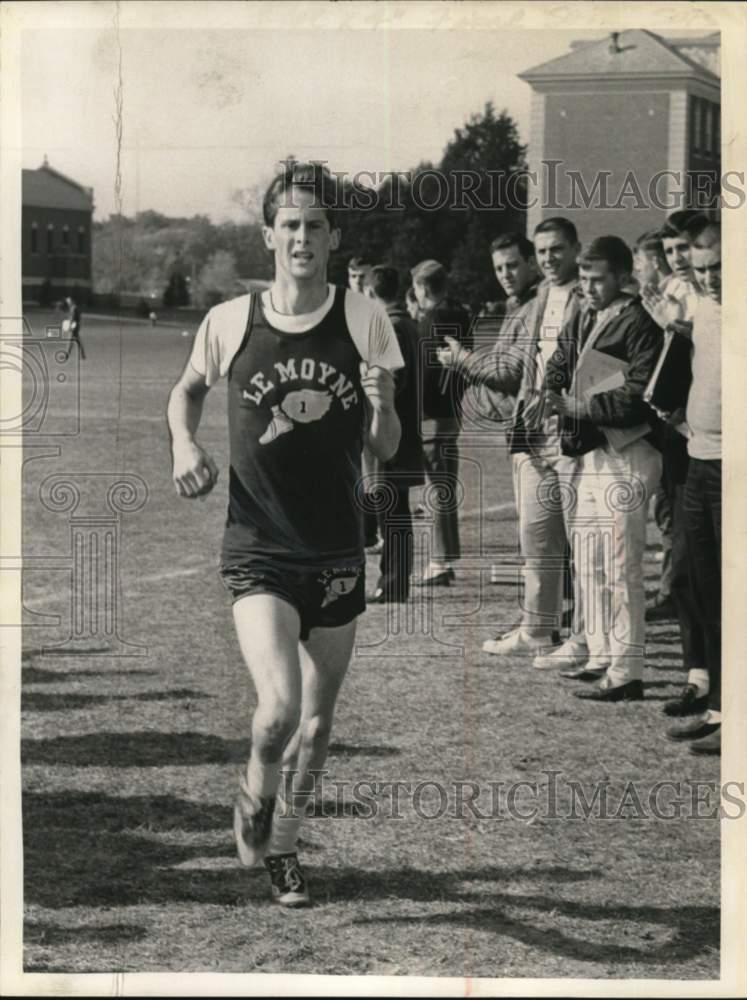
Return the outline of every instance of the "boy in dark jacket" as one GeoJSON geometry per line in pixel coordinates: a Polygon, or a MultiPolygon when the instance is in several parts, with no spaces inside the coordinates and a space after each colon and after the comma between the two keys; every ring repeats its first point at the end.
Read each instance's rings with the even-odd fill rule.
{"type": "Polygon", "coordinates": [[[470,316],[460,304],[448,296],[448,278],[443,265],[433,260],[425,260],[411,270],[415,294],[423,314],[418,327],[419,345],[419,371],[424,467],[434,501],[433,549],[428,567],[418,585],[429,586],[448,586],[454,579],[453,563],[461,557],[457,506],[459,461],[457,441],[461,426],[462,399],[467,383],[459,373],[445,370],[438,361],[437,351],[446,345],[447,335],[466,347],[471,347],[470,316]]]}
{"type": "Polygon", "coordinates": [[[590,660],[586,670],[600,672],[601,684],[578,695],[598,701],[640,700],[643,696],[645,601],[643,569],[648,499],[661,478],[661,456],[652,443],[653,415],[642,397],[662,347],[662,332],[638,300],[621,291],[630,281],[632,254],[626,244],[615,236],[596,238],[579,260],[580,283],[587,305],[563,329],[545,375],[548,405],[561,417],[560,433],[562,453],[576,458],[573,486],[577,497],[570,525],[574,557],[582,588],[590,660]]]}
{"type": "Polygon", "coordinates": [[[397,371],[395,378],[395,409],[401,425],[401,437],[397,452],[389,461],[379,464],[377,484],[386,504],[381,521],[383,525],[383,543],[379,567],[380,573],[373,595],[368,598],[368,603],[404,602],[408,599],[413,559],[413,539],[412,518],[409,501],[409,488],[424,483],[422,444],[420,436],[417,385],[417,328],[410,318],[406,307],[398,299],[399,275],[395,267],[375,266],[370,273],[366,292],[382,304],[394,329],[405,365],[397,371]]]}

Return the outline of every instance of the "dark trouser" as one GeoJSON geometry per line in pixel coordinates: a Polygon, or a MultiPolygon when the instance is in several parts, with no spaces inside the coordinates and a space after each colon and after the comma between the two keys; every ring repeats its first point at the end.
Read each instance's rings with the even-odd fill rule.
{"type": "Polygon", "coordinates": [[[425,472],[431,498],[430,506],[434,513],[433,550],[430,556],[434,562],[447,563],[457,560],[460,556],[460,545],[458,515],[458,508],[460,497],[460,486],[458,478],[459,458],[457,443],[458,423],[453,420],[443,420],[443,430],[439,427],[433,435],[423,435],[423,452],[425,472]]]}
{"type": "Polygon", "coordinates": [[[389,601],[406,601],[409,595],[410,579],[413,562],[413,536],[412,519],[409,502],[409,488],[400,486],[390,484],[392,490],[393,504],[383,515],[383,547],[380,559],[380,574],[376,589],[382,588],[389,601]]]}
{"type": "Polygon", "coordinates": [[[662,484],[655,497],[654,506],[654,518],[661,535],[663,556],[660,576],[658,600],[664,602],[671,598],[672,580],[673,518],[673,500],[663,480],[662,484]]]}
{"type": "Polygon", "coordinates": [[[698,615],[704,632],[705,663],[709,674],[709,708],[719,711],[721,704],[721,461],[690,458],[683,503],[692,586],[698,615]]]}
{"type": "Polygon", "coordinates": [[[697,598],[692,588],[686,520],[683,506],[689,462],[686,439],[672,428],[668,428],[662,451],[663,465],[662,483],[671,508],[671,552],[670,579],[671,595],[677,611],[683,654],[683,665],[686,670],[703,669],[706,665],[705,636],[697,605],[697,598]]]}
{"type": "Polygon", "coordinates": [[[78,348],[81,359],[85,360],[85,352],[79,336],[77,333],[73,333],[68,344],[67,355],[68,357],[74,345],[78,348]]]}
{"type": "Polygon", "coordinates": [[[374,546],[378,542],[377,534],[380,517],[374,512],[367,510],[363,513],[364,523],[364,533],[365,539],[364,543],[366,548],[374,546]]]}

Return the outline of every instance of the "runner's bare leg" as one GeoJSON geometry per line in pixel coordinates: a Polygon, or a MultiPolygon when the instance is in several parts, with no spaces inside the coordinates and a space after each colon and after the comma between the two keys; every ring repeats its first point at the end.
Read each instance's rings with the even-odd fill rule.
{"type": "Polygon", "coordinates": [[[240,647],[256,690],[258,702],[252,721],[252,749],[247,771],[247,782],[250,795],[255,798],[274,796],[277,792],[283,755],[299,724],[302,700],[302,675],[299,657],[300,619],[298,613],[288,602],[271,594],[249,594],[233,604],[234,620],[240,647]]]}
{"type": "Polygon", "coordinates": [[[292,740],[287,746],[283,759],[283,770],[278,802],[274,815],[268,855],[285,854],[294,852],[302,819],[313,795],[315,782],[326,761],[336,701],[352,655],[356,628],[356,620],[337,628],[314,628],[307,641],[298,645],[303,687],[301,720],[292,740]]]}

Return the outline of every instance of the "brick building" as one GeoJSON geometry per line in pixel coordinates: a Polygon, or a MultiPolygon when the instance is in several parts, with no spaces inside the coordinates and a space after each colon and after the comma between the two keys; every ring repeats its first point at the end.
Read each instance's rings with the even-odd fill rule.
{"type": "Polygon", "coordinates": [[[68,178],[51,167],[46,160],[38,169],[24,169],[22,179],[22,280],[24,301],[48,303],[69,294],[82,304],[89,302],[92,288],[91,275],[91,234],[93,207],[93,191],[68,178]]]}
{"type": "Polygon", "coordinates": [[[537,184],[530,184],[529,231],[543,218],[563,213],[576,223],[583,243],[598,235],[616,233],[631,242],[645,230],[661,224],[670,210],[693,206],[694,186],[701,191],[701,206],[714,200],[720,169],[720,33],[694,39],[665,38],[646,30],[626,30],[596,41],[573,43],[569,53],[518,74],[533,88],[529,148],[529,170],[537,173],[537,184]]]}

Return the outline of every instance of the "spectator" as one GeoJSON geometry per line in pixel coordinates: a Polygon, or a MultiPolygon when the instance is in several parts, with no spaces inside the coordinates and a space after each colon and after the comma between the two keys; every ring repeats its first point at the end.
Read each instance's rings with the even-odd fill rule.
{"type": "Polygon", "coordinates": [[[348,263],[348,286],[352,291],[363,293],[372,267],[372,262],[364,256],[357,256],[350,259],[348,263]]]}
{"type": "Polygon", "coordinates": [[[418,322],[422,317],[421,312],[414,289],[411,285],[407,290],[405,300],[406,308],[409,316],[413,321],[418,322]]]}
{"type": "Polygon", "coordinates": [[[662,329],[670,328],[687,335],[692,331],[691,322],[697,299],[697,291],[690,263],[690,237],[688,230],[691,225],[705,218],[700,212],[685,210],[672,213],[660,231],[663,253],[672,273],[665,285],[655,288],[650,284],[641,290],[643,305],[662,329]]]}
{"type": "Polygon", "coordinates": [[[691,431],[687,444],[689,459],[683,504],[691,577],[696,609],[704,631],[705,661],[708,673],[708,710],[680,728],[670,730],[668,734],[674,740],[694,740],[690,751],[695,754],[720,754],[721,692],[721,301],[721,243],[719,226],[705,219],[696,220],[691,222],[692,268],[702,291],[693,314],[693,377],[687,404],[687,423],[691,431]]]}
{"type": "MultiPolygon", "coordinates": [[[[348,285],[351,291],[364,293],[372,265],[371,261],[363,256],[357,256],[350,259],[348,263],[348,285]]],[[[374,506],[373,497],[366,501],[363,518],[364,528],[365,547],[370,551],[380,551],[382,541],[378,532],[377,516],[374,512],[374,506]]],[[[375,456],[369,445],[363,445],[361,473],[365,491],[370,494],[374,492],[378,468],[378,464],[375,456]]]]}
{"type": "MultiPolygon", "coordinates": [[[[508,233],[496,238],[491,245],[491,258],[496,277],[507,296],[495,339],[492,344],[470,352],[451,337],[445,336],[446,347],[439,351],[439,359],[443,365],[457,370],[472,389],[472,404],[478,415],[500,422],[509,419],[515,407],[515,397],[501,390],[501,370],[506,361],[506,351],[525,335],[524,308],[536,295],[539,278],[534,256],[534,245],[524,236],[517,233],[508,233]]],[[[483,310],[473,328],[473,340],[483,327],[481,319],[492,320],[496,312],[483,310]]]]}
{"type": "MultiPolygon", "coordinates": [[[[666,301],[666,289],[671,280],[671,270],[664,254],[660,230],[648,230],[640,236],[634,245],[633,266],[637,293],[644,297],[644,304],[653,297],[663,293],[666,301]]],[[[661,536],[662,546],[662,563],[658,593],[651,607],[647,612],[647,619],[655,620],[676,617],[676,608],[672,595],[672,522],[673,518],[671,498],[664,482],[665,471],[661,484],[654,497],[654,517],[661,536]]],[[[668,303],[672,321],[681,317],[681,305],[673,296],[668,303]]]]}
{"type": "MultiPolygon", "coordinates": [[[[687,678],[681,694],[664,705],[666,715],[679,717],[703,712],[707,706],[709,685],[704,634],[691,581],[684,507],[684,497],[689,461],[687,441],[689,432],[683,410],[670,414],[660,428],[660,442],[663,463],[662,486],[669,507],[671,524],[671,548],[670,571],[671,603],[678,621],[687,678]]],[[[655,289],[656,295],[651,294],[651,282],[644,287],[643,303],[655,319],[664,323],[669,336],[691,336],[693,314],[698,302],[697,288],[690,261],[692,241],[688,226],[705,224],[705,216],[695,212],[677,212],[670,216],[665,226],[652,236],[661,238],[663,256],[677,265],[677,274],[673,274],[655,289]],[[661,292],[669,304],[666,311],[661,308],[661,292]]],[[[661,594],[647,611],[647,620],[655,621],[671,615],[670,604],[662,598],[661,594]]],[[[688,386],[682,385],[682,401],[686,401],[688,386]]]]}
{"type": "Polygon", "coordinates": [[[502,390],[518,397],[509,434],[509,449],[513,456],[515,489],[518,500],[520,544],[524,561],[524,602],[520,627],[483,643],[483,651],[496,655],[533,652],[537,668],[572,667],[575,674],[588,657],[582,622],[582,611],[577,592],[575,621],[570,638],[548,658],[561,619],[563,568],[567,558],[566,509],[547,498],[563,494],[569,461],[561,454],[557,416],[545,411],[545,367],[555,349],[560,328],[577,314],[581,305],[577,292],[577,258],[580,248],[575,226],[566,218],[556,217],[542,221],[535,229],[534,243],[537,262],[544,278],[522,319],[526,331],[516,340],[503,369],[495,373],[502,390]]]}
{"type": "Polygon", "coordinates": [[[444,267],[436,260],[425,260],[412,269],[411,274],[416,297],[423,314],[418,333],[420,344],[420,377],[422,393],[422,426],[423,450],[426,478],[435,499],[433,551],[423,577],[417,584],[425,586],[448,586],[455,578],[453,563],[461,556],[457,510],[459,490],[458,478],[459,460],[457,440],[461,425],[461,403],[466,383],[460,375],[443,369],[438,362],[437,349],[446,346],[445,336],[449,335],[464,346],[470,347],[469,315],[460,305],[448,296],[448,279],[444,267]]]}
{"type": "Polygon", "coordinates": [[[579,692],[578,697],[604,702],[643,699],[645,612],[643,564],[646,538],[647,502],[661,475],[661,456],[652,441],[653,415],[642,398],[662,347],[662,333],[638,300],[622,292],[632,274],[632,253],[623,241],[613,235],[594,239],[579,261],[581,287],[589,307],[565,325],[546,373],[547,396],[550,409],[561,417],[560,434],[563,453],[577,457],[576,500],[569,521],[585,558],[576,562],[582,592],[589,660],[586,670],[602,678],[593,689],[579,692]],[[613,388],[600,388],[612,377],[620,377],[620,386],[613,388]]]}
{"type": "Polygon", "coordinates": [[[398,299],[399,275],[395,267],[375,266],[370,273],[367,292],[384,306],[397,338],[405,365],[395,373],[395,406],[401,427],[400,445],[394,457],[380,466],[378,482],[385,498],[391,499],[383,516],[383,543],[380,561],[380,575],[369,603],[405,602],[408,598],[413,559],[413,534],[409,495],[410,487],[421,485],[424,481],[422,447],[420,436],[417,387],[417,363],[418,357],[417,328],[398,299]]]}

